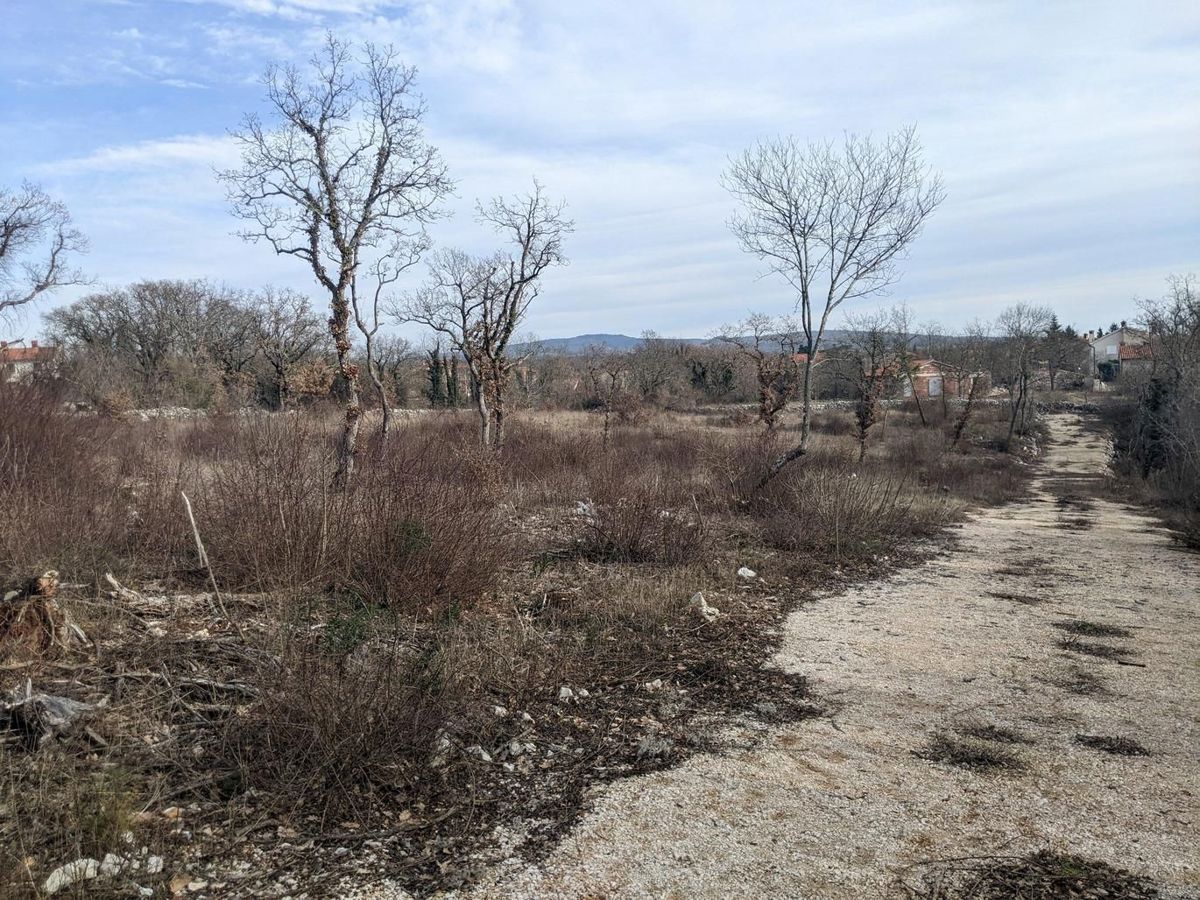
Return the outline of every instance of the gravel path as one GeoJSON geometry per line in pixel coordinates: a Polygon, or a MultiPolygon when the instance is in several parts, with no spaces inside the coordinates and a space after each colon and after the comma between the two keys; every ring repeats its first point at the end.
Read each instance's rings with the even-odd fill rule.
{"type": "Polygon", "coordinates": [[[979,514],[961,530],[958,548],[895,577],[808,605],[791,616],[775,665],[810,676],[814,694],[834,711],[831,716],[773,730],[747,723],[726,729],[721,752],[698,756],[675,769],[610,785],[590,813],[540,866],[511,862],[475,889],[475,897],[882,897],[904,866],[934,858],[1053,849],[1105,860],[1189,893],[1200,883],[1200,785],[1195,723],[1200,704],[1198,601],[1200,557],[1177,550],[1156,522],[1117,503],[1072,499],[1100,481],[1107,447],[1069,414],[1052,418],[1052,440],[1031,500],[979,514]],[[1022,769],[978,771],[919,756],[938,735],[972,748],[1014,753],[1022,769]],[[1079,743],[1076,735],[1133,738],[1149,756],[1116,756],[1079,743]],[[1073,636],[1058,626],[1074,619],[1129,629],[1128,637],[1079,636],[1069,649],[1059,645],[1073,636]],[[1005,744],[963,736],[981,724],[1011,728],[1030,743],[1005,744]],[[1099,645],[1124,649],[1123,663],[1084,652],[1099,645]]]}

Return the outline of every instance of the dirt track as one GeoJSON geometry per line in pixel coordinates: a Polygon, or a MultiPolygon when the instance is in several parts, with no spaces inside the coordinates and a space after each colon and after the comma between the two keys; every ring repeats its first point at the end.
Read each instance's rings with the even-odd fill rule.
{"type": "Polygon", "coordinates": [[[722,752],[695,757],[677,769],[611,785],[588,816],[541,866],[501,869],[474,893],[483,897],[865,897],[884,896],[904,867],[928,859],[1051,849],[1097,858],[1148,876],[1186,897],[1200,884],[1200,781],[1195,724],[1200,702],[1199,556],[1179,551],[1156,522],[1117,503],[1074,499],[1099,484],[1107,448],[1067,414],[1052,419],[1053,438],[1030,500],[980,514],[961,530],[958,548],[895,577],[808,605],[791,616],[775,665],[810,676],[814,695],[832,709],[832,716],[774,730],[746,722],[726,730],[722,752]],[[1021,770],[975,771],[920,756],[935,735],[1016,754],[1021,770]],[[1145,747],[1149,756],[1114,756],[1076,742],[1077,735],[1133,738],[1145,747]],[[1077,619],[1129,629],[1130,637],[1082,637],[1069,649],[1059,645],[1073,636],[1055,625],[1077,619]],[[1013,729],[1030,742],[1006,745],[962,737],[963,729],[989,724],[1013,729]],[[1125,649],[1123,662],[1084,653],[1090,644],[1125,649]]]}

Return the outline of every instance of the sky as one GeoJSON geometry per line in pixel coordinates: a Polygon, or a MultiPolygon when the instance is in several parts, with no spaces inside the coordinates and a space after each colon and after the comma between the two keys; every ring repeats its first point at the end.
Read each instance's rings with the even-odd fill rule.
{"type": "Polygon", "coordinates": [[[0,324],[0,337],[34,336],[41,312],[93,290],[148,278],[206,278],[247,289],[270,283],[319,293],[302,262],[241,241],[214,171],[238,163],[229,134],[246,113],[266,111],[261,77],[268,62],[305,62],[328,29],[346,40],[394,44],[418,71],[428,133],[457,183],[448,218],[433,229],[435,243],[486,253],[496,238],[473,219],[474,199],[527,190],[534,175],[567,204],[577,229],[566,244],[570,265],[549,273],[525,329],[543,338],[604,332],[702,336],[752,310],[784,315],[793,309],[790,290],[740,250],[727,225],[735,203],[719,182],[730,158],[760,138],[793,135],[803,141],[888,132],[915,124],[930,165],[942,174],[948,195],[901,265],[902,279],[886,294],[858,306],[907,302],[918,321],[954,329],[1020,301],[1048,304],[1082,331],[1136,315],[1135,298],[1161,296],[1168,274],[1200,271],[1200,4],[1192,0],[1032,0],[962,0],[954,3],[667,0],[437,0],[5,0],[0,41],[0,186],[35,180],[67,204],[92,247],[82,263],[95,284],[61,291],[20,317],[0,324]]]}

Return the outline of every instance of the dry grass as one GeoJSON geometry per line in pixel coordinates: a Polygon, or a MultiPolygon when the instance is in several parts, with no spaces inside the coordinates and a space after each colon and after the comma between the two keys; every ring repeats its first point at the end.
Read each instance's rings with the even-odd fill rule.
{"type": "Polygon", "coordinates": [[[955,737],[941,733],[933,734],[925,747],[915,753],[920,758],[980,772],[999,771],[1015,772],[1024,768],[1024,763],[1014,751],[997,745],[993,738],[982,740],[955,737]]]}
{"type": "MultiPolygon", "coordinates": [[[[697,722],[737,710],[778,721],[814,714],[802,680],[760,666],[790,606],[817,585],[878,571],[887,557],[955,521],[970,504],[1008,499],[1023,491],[1022,467],[969,441],[967,453],[948,451],[942,425],[921,429],[906,414],[891,416],[863,466],[855,462],[853,437],[820,428],[811,453],[759,495],[746,491],[777,446],[732,418],[640,411],[603,440],[594,418],[579,414],[518,418],[501,458],[478,451],[470,418],[451,414],[405,420],[386,448],[364,441],[359,476],[347,492],[330,492],[332,429],[319,415],[224,417],[191,424],[113,423],[51,411],[53,398],[0,393],[0,421],[41,423],[8,431],[0,473],[13,514],[0,537],[6,578],[54,566],[78,584],[63,601],[95,643],[47,667],[4,673],[3,690],[27,676],[102,709],[90,731],[33,754],[9,748],[0,762],[9,794],[72,807],[71,790],[98,814],[39,818],[21,804],[2,861],[4,884],[27,884],[79,852],[101,852],[119,827],[194,870],[196,853],[175,832],[209,829],[201,845],[218,859],[240,852],[248,840],[271,847],[279,866],[305,869],[313,856],[254,830],[265,820],[322,845],[382,833],[392,842],[393,872],[421,891],[471,876],[460,864],[496,823],[519,813],[539,823],[530,834],[531,854],[571,824],[593,782],[670,765],[705,741],[697,722]],[[205,596],[179,491],[190,496],[229,616],[205,596]],[[111,598],[98,586],[105,571],[156,589],[111,598]],[[698,591],[721,615],[706,623],[688,604],[698,591]],[[162,811],[194,806],[186,824],[163,829],[162,811]],[[98,526],[78,528],[68,512],[95,508],[98,526]],[[747,583],[734,575],[745,564],[765,576],[747,583]]],[[[981,435],[1000,426],[980,415],[981,435]]]]}
{"type": "Polygon", "coordinates": [[[1132,636],[1132,631],[1127,628],[1084,620],[1069,620],[1054,623],[1054,627],[1073,635],[1092,637],[1115,637],[1126,638],[1132,636]]]}
{"type": "Polygon", "coordinates": [[[913,867],[894,886],[892,894],[912,900],[1043,900],[1121,898],[1125,900],[1154,900],[1161,895],[1151,882],[1103,862],[1049,851],[1039,851],[1025,856],[983,856],[929,861],[913,867]]]}
{"type": "Polygon", "coordinates": [[[1112,755],[1123,756],[1149,756],[1150,752],[1141,744],[1132,738],[1121,736],[1089,735],[1077,734],[1074,739],[1077,744],[1112,755]]]}

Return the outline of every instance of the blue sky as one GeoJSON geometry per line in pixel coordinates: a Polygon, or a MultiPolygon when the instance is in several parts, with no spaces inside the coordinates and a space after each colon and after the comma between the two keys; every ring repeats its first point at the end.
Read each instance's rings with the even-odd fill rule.
{"type": "MultiPolygon", "coordinates": [[[[915,122],[931,163],[942,172],[949,195],[903,265],[903,278],[881,302],[907,301],[919,319],[956,327],[1021,300],[1048,303],[1083,330],[1136,314],[1134,296],[1158,296],[1171,272],[1200,271],[1200,5],[1193,0],[910,3],[676,0],[473,0],[403,3],[380,0],[6,0],[0,48],[0,184],[34,179],[67,202],[93,246],[83,265],[101,286],[160,277],[205,277],[242,287],[271,283],[313,290],[303,265],[239,241],[212,169],[237,161],[226,132],[263,102],[259,78],[268,61],[304,60],[327,28],[348,39],[394,43],[419,71],[429,133],[458,181],[455,215],[434,230],[436,241],[483,252],[492,240],[470,217],[474,198],[523,190],[534,174],[567,202],[578,229],[568,245],[571,266],[551,274],[527,324],[530,332],[546,337],[601,331],[701,335],[752,310],[788,313],[790,294],[740,251],[725,225],[733,205],[718,183],[727,158],[763,135],[838,138],[844,131],[883,133],[915,122]]],[[[36,333],[40,311],[80,295],[73,289],[0,328],[8,337],[36,333]]]]}

